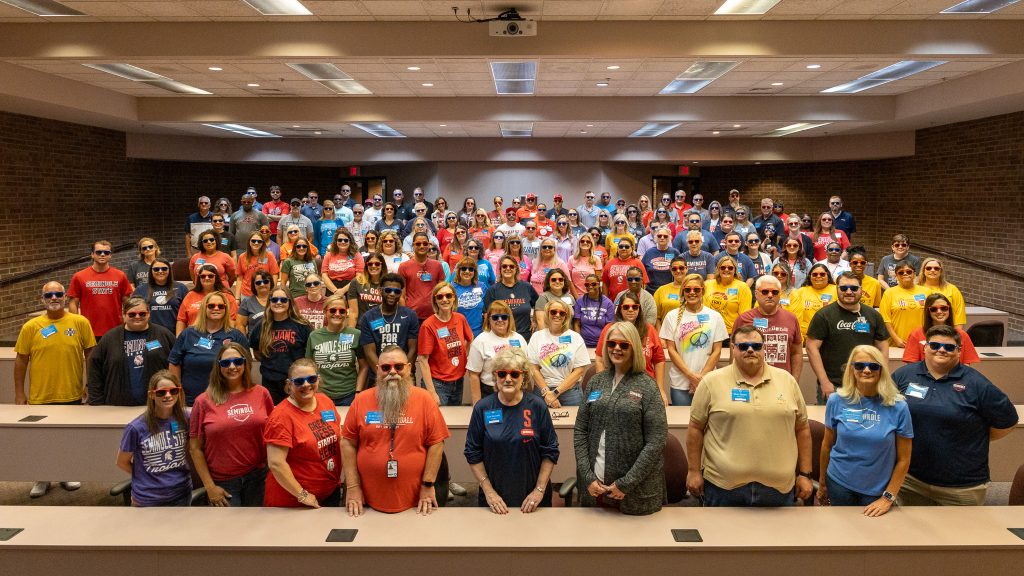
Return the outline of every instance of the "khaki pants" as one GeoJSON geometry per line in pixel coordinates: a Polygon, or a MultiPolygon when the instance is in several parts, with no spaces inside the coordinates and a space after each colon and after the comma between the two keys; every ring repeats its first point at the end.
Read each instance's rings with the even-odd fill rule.
{"type": "Polygon", "coordinates": [[[898,500],[901,505],[910,506],[977,506],[984,505],[988,484],[986,483],[971,487],[943,487],[927,484],[908,474],[898,495],[898,500]]]}

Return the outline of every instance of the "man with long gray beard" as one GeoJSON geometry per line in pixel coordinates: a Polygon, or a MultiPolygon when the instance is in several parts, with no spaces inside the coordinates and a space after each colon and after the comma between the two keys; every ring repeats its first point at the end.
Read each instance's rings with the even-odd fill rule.
{"type": "Polygon", "coordinates": [[[365,505],[382,512],[395,513],[415,507],[420,514],[429,514],[438,507],[434,485],[443,455],[444,441],[450,434],[438,406],[427,391],[413,386],[410,362],[405,352],[397,346],[387,346],[378,357],[376,387],[358,393],[347,413],[343,428],[341,446],[346,488],[345,493],[346,507],[350,516],[360,516],[365,505]]]}

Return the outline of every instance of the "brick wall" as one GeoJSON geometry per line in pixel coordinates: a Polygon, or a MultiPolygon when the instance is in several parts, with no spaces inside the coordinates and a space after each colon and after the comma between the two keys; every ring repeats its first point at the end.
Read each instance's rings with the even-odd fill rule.
{"type": "MultiPolygon", "coordinates": [[[[838,194],[857,219],[859,232],[853,242],[867,246],[870,260],[876,263],[888,252],[891,236],[899,231],[908,234],[912,242],[999,267],[1020,275],[1024,274],[1024,231],[1019,222],[1024,210],[1024,112],[917,131],[915,156],[890,160],[804,164],[703,167],[700,181],[708,202],[712,199],[724,200],[729,188],[741,189],[744,201],[757,212],[761,196],[783,199],[787,210],[814,213],[826,210],[829,195],[838,194]]],[[[944,257],[945,277],[960,288],[968,302],[1011,312],[1010,328],[1017,338],[1024,332],[1024,282],[983,270],[976,266],[944,257]]],[[[914,253],[929,254],[927,250],[915,245],[914,253]]]]}

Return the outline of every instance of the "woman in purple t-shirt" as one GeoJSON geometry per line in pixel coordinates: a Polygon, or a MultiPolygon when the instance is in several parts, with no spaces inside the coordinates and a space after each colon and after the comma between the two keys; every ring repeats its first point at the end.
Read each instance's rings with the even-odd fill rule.
{"type": "Polygon", "coordinates": [[[586,293],[577,300],[574,307],[574,329],[582,336],[587,347],[592,349],[596,346],[604,326],[615,321],[615,307],[611,300],[602,294],[600,278],[595,274],[589,274],[584,281],[584,286],[586,293]]]}

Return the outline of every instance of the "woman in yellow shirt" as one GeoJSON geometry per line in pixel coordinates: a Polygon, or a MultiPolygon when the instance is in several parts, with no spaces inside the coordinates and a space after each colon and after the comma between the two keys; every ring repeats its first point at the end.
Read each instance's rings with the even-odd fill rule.
{"type": "MultiPolygon", "coordinates": [[[[631,245],[635,247],[637,243],[635,236],[629,232],[627,219],[625,215],[620,214],[615,216],[612,230],[606,235],[605,244],[609,254],[613,254],[617,251],[612,248],[617,246],[620,239],[626,238],[631,241],[631,245]]],[[[641,253],[638,257],[643,257],[641,253]]]]}
{"type": "Polygon", "coordinates": [[[880,305],[879,311],[890,333],[890,344],[895,347],[904,348],[908,337],[915,328],[923,327],[923,309],[929,292],[926,288],[915,284],[915,273],[913,267],[908,263],[902,263],[897,265],[895,272],[898,282],[897,286],[888,288],[883,294],[880,305]]]}
{"type": "Polygon", "coordinates": [[[738,316],[752,307],[752,295],[750,289],[745,282],[736,278],[736,261],[730,256],[726,255],[717,262],[716,272],[705,282],[704,297],[704,304],[721,314],[726,325],[727,331],[731,335],[735,320],[738,316]]]}
{"type": "Polygon", "coordinates": [[[920,273],[917,279],[917,284],[925,288],[928,294],[937,292],[943,294],[948,299],[952,306],[952,317],[955,328],[963,329],[966,324],[966,312],[965,303],[961,292],[955,285],[944,280],[943,267],[941,261],[933,257],[929,257],[922,260],[920,268],[920,273]]]}
{"type": "Polygon", "coordinates": [[[667,313],[680,307],[681,303],[681,292],[684,280],[688,273],[685,257],[677,255],[671,260],[670,271],[673,278],[673,282],[662,286],[657,289],[653,295],[657,308],[657,324],[656,328],[660,329],[661,324],[667,313]]]}
{"type": "Polygon", "coordinates": [[[772,267],[770,273],[780,281],[781,287],[780,299],[779,303],[783,308],[792,313],[799,318],[799,313],[802,309],[802,304],[798,297],[798,288],[793,287],[793,277],[790,265],[785,261],[780,259],[775,262],[772,267]]]}
{"type": "Polygon", "coordinates": [[[877,279],[865,274],[867,263],[866,252],[863,246],[850,246],[847,250],[849,265],[851,270],[861,281],[861,304],[876,308],[880,305],[882,291],[880,282],[877,279]]]}
{"type": "Polygon", "coordinates": [[[809,270],[803,286],[797,291],[795,299],[799,302],[798,308],[794,313],[798,318],[802,337],[806,340],[807,330],[811,320],[816,312],[825,306],[837,301],[837,290],[833,279],[824,263],[816,263],[809,270]]]}

